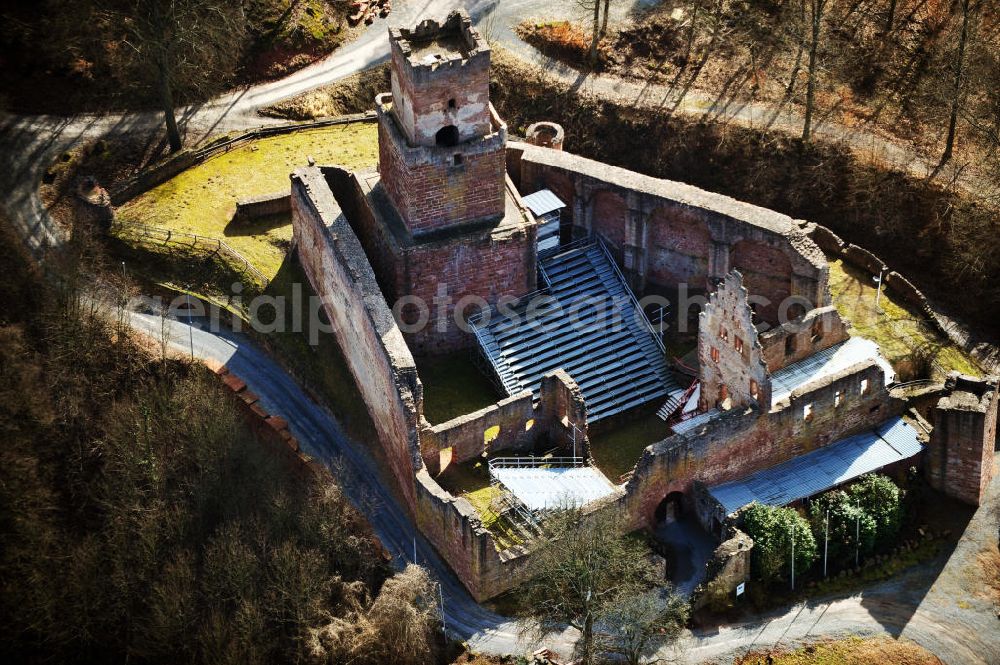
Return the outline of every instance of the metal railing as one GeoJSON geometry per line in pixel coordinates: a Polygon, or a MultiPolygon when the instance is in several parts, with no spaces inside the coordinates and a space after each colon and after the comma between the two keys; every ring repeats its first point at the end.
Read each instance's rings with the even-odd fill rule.
{"type": "Polygon", "coordinates": [[[492,477],[493,469],[508,468],[573,468],[586,466],[586,459],[580,456],[576,457],[566,456],[562,457],[499,457],[488,460],[488,467],[492,477]]]}
{"type": "Polygon", "coordinates": [[[483,329],[475,325],[470,319],[469,323],[476,338],[480,357],[484,358],[492,370],[496,379],[501,385],[508,396],[512,396],[520,391],[520,386],[510,385],[504,377],[504,374],[493,357],[486,349],[486,340],[483,336],[483,329]]]}
{"type": "Polygon", "coordinates": [[[196,248],[206,249],[223,256],[234,264],[237,270],[248,274],[256,280],[265,288],[270,284],[268,278],[256,268],[244,257],[227,243],[221,239],[136,223],[116,222],[112,229],[125,232],[138,234],[141,240],[155,240],[164,245],[171,243],[196,248]]]}
{"type": "Polygon", "coordinates": [[[637,314],[662,353],[666,353],[665,346],[660,336],[649,321],[634,294],[607,248],[603,240],[599,235],[595,235],[594,239],[596,244],[604,253],[615,273],[625,287],[627,293],[635,309],[637,314]]]}

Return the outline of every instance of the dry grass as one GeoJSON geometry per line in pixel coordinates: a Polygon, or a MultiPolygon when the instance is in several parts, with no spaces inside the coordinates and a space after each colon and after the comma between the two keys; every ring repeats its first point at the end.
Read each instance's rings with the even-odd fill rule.
{"type": "Polygon", "coordinates": [[[734,661],[734,665],[879,665],[889,663],[896,665],[938,665],[942,662],[935,656],[915,643],[904,640],[894,640],[888,637],[870,638],[851,637],[842,640],[819,642],[792,651],[776,652],[753,652],[734,661]]]}
{"type": "MultiPolygon", "coordinates": [[[[528,43],[536,47],[543,53],[555,58],[575,63],[588,62],[592,38],[592,34],[577,23],[566,21],[536,22],[525,21],[516,26],[516,33],[528,43]]],[[[597,45],[598,57],[597,68],[601,69],[608,59],[611,46],[609,40],[602,38],[597,45]]]]}
{"type": "Polygon", "coordinates": [[[998,607],[1000,607],[1000,551],[994,546],[977,554],[977,561],[980,571],[980,575],[976,578],[984,583],[979,588],[982,595],[993,602],[998,607]]]}
{"type": "Polygon", "coordinates": [[[234,228],[230,223],[239,199],[289,190],[289,174],[297,168],[304,166],[310,156],[319,164],[334,164],[352,168],[369,166],[377,162],[377,133],[374,123],[357,123],[302,131],[255,141],[214,157],[181,173],[167,182],[126,203],[117,211],[120,220],[224,239],[269,278],[274,277],[283,262],[292,234],[291,224],[234,228]]]}

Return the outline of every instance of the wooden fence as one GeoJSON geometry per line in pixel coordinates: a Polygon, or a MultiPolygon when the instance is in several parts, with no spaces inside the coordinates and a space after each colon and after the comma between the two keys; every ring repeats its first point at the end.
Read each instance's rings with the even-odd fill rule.
{"type": "Polygon", "coordinates": [[[120,234],[124,232],[134,237],[140,242],[162,246],[170,245],[181,246],[221,257],[239,271],[255,280],[265,289],[269,284],[269,279],[249,262],[245,257],[223,240],[205,236],[135,223],[116,222],[112,230],[120,234]]]}

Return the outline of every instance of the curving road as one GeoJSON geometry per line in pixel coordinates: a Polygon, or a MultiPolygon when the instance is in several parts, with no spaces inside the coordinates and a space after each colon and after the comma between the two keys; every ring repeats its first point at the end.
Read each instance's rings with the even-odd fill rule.
{"type": "MultiPolygon", "coordinates": [[[[268,412],[285,418],[304,452],[328,466],[352,503],[364,513],[376,534],[394,556],[395,563],[400,567],[413,560],[429,569],[442,585],[447,629],[451,635],[468,642],[471,648],[498,654],[525,653],[538,647],[538,642],[521,637],[519,624],[484,608],[476,603],[431,546],[419,533],[389,488],[385,485],[373,459],[363,447],[349,438],[332,415],[309,398],[302,389],[276,361],[257,347],[244,335],[228,331],[211,332],[207,319],[195,319],[190,327],[185,320],[162,320],[158,315],[132,312],[130,318],[131,327],[158,341],[165,335],[169,346],[177,353],[186,356],[192,352],[196,358],[222,364],[243,380],[268,412]]],[[[574,636],[572,630],[543,640],[547,647],[567,653],[574,636]]]]}
{"type": "MultiPolygon", "coordinates": [[[[688,632],[662,656],[681,662],[730,661],[736,655],[777,645],[792,646],[810,639],[848,635],[887,635],[912,639],[951,665],[1000,663],[1000,632],[993,601],[983,593],[983,584],[977,573],[977,555],[996,545],[997,516],[1000,511],[1000,474],[991,485],[988,499],[972,518],[955,550],[855,596],[818,599],[786,608],[753,621],[688,632]]],[[[284,417],[305,452],[328,465],[352,502],[361,509],[399,566],[414,559],[429,569],[441,581],[445,602],[445,619],[450,635],[467,642],[473,650],[497,654],[526,654],[543,645],[567,655],[577,634],[572,629],[538,640],[524,634],[521,626],[478,605],[409,520],[364,447],[347,437],[332,414],[311,400],[281,366],[241,334],[226,331],[212,332],[197,318],[191,328],[183,321],[166,321],[169,345],[183,355],[193,348],[195,357],[224,364],[257,394],[267,412],[284,417]]],[[[162,334],[161,319],[155,315],[133,313],[130,320],[134,328],[158,340],[162,334]]]]}
{"type": "MultiPolygon", "coordinates": [[[[993,603],[984,593],[976,556],[996,544],[1000,477],[991,486],[989,501],[977,512],[954,552],[855,596],[818,600],[784,609],[760,620],[686,634],[678,644],[679,653],[663,654],[684,661],[727,660],[750,649],[793,644],[803,639],[844,634],[900,635],[912,639],[951,664],[1000,663],[1000,632],[993,603]]],[[[172,347],[188,354],[190,334],[196,356],[229,365],[258,395],[266,409],[285,418],[306,452],[329,464],[351,500],[365,513],[377,534],[401,563],[415,557],[442,581],[448,631],[483,652],[524,654],[543,644],[566,655],[576,634],[571,630],[540,641],[523,638],[518,625],[477,605],[416,529],[381,480],[376,465],[361,446],[347,438],[332,415],[313,402],[279,365],[242,336],[231,332],[212,332],[173,321],[167,326],[172,347]]],[[[73,118],[0,116],[0,192],[6,194],[0,202],[29,246],[39,252],[62,241],[62,231],[49,217],[36,193],[43,172],[54,157],[81,140],[108,133],[159,133],[161,118],[156,112],[103,116],[84,116],[73,118]]],[[[385,20],[377,20],[359,39],[323,60],[284,79],[229,94],[201,106],[182,109],[179,117],[190,143],[215,133],[273,122],[255,116],[257,108],[341,78],[386,58],[385,20]]],[[[468,0],[464,3],[488,34],[537,62],[545,61],[516,40],[511,28],[519,19],[538,13],[547,16],[578,16],[581,11],[575,0],[505,0],[468,0]]],[[[581,76],[564,70],[559,74],[590,94],[632,96],[638,104],[662,104],[661,90],[624,87],[616,80],[581,76]]],[[[408,24],[418,17],[444,14],[458,3],[441,0],[396,1],[391,21],[408,24]]],[[[136,313],[132,325],[157,338],[161,332],[159,317],[136,313]]],[[[749,112],[754,123],[757,111],[737,106],[736,121],[749,112]]],[[[636,5],[614,2],[621,16],[636,5]]],[[[706,112],[696,96],[687,101],[701,114],[706,112]]]]}

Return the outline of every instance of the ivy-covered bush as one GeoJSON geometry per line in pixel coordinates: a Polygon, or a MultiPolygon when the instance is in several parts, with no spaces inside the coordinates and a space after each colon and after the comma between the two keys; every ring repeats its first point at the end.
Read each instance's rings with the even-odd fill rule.
{"type": "Polygon", "coordinates": [[[870,555],[875,549],[876,535],[876,521],[856,500],[843,491],[833,490],[818,497],[811,502],[809,508],[809,518],[821,559],[823,555],[824,541],[826,537],[827,517],[829,518],[828,546],[828,564],[831,571],[855,566],[856,557],[863,558],[870,555]]]}
{"type": "Polygon", "coordinates": [[[889,477],[879,474],[867,474],[848,487],[846,491],[852,501],[873,518],[876,526],[874,547],[877,552],[884,552],[898,545],[898,539],[904,516],[903,501],[905,493],[889,477]]]}
{"type": "Polygon", "coordinates": [[[804,574],[812,565],[817,555],[816,543],[808,521],[801,516],[794,509],[754,504],[742,511],[742,528],[754,541],[751,562],[754,577],[766,583],[773,583],[789,580],[791,575],[792,543],[794,533],[794,554],[796,575],[804,574]]]}

